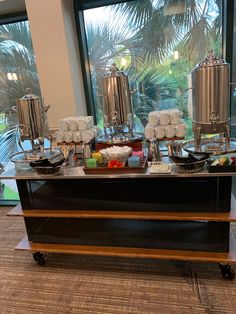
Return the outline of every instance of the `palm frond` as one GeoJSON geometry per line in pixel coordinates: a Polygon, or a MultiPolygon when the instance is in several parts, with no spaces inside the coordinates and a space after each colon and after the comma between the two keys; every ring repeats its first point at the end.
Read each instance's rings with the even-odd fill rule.
{"type": "Polygon", "coordinates": [[[208,45],[211,43],[211,36],[210,38],[211,28],[208,22],[205,17],[202,17],[186,35],[184,38],[183,43],[183,56],[187,58],[188,59],[190,59],[193,66],[198,63],[204,58],[207,53],[212,48],[208,45]]]}
{"type": "Polygon", "coordinates": [[[17,127],[18,123],[17,115],[12,108],[12,107],[16,105],[16,99],[20,98],[25,94],[26,88],[31,88],[35,94],[40,95],[39,84],[35,61],[29,29],[28,22],[20,22],[0,26],[0,82],[1,86],[0,95],[0,143],[1,147],[0,154],[0,162],[8,161],[10,156],[18,150],[18,138],[19,136],[17,127]],[[9,73],[14,73],[17,79],[11,80],[7,78],[9,73]]]}
{"type": "Polygon", "coordinates": [[[24,22],[13,23],[2,25],[0,25],[0,42],[12,41],[21,45],[25,47],[29,50],[32,50],[32,46],[31,35],[29,29],[28,21],[22,21],[24,22]]]}
{"type": "Polygon", "coordinates": [[[9,161],[10,157],[18,151],[18,131],[16,127],[13,128],[7,131],[0,135],[0,158],[1,162],[5,162],[9,161]]]}

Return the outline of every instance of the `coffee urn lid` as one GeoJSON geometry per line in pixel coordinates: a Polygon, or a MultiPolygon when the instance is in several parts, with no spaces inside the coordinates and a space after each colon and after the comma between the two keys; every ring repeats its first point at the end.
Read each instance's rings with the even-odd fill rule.
{"type": "Polygon", "coordinates": [[[29,88],[26,89],[26,94],[21,98],[19,99],[22,100],[26,100],[30,99],[39,100],[40,98],[40,97],[32,93],[32,90],[29,88]]]}
{"type": "Polygon", "coordinates": [[[195,68],[195,69],[203,67],[216,66],[223,65],[227,65],[227,63],[224,59],[218,58],[214,55],[212,49],[208,54],[206,58],[199,63],[195,68]]]}
{"type": "Polygon", "coordinates": [[[117,66],[116,63],[113,63],[111,67],[107,73],[105,74],[103,78],[112,77],[114,77],[127,76],[123,73],[125,72],[120,71],[117,66]]]}

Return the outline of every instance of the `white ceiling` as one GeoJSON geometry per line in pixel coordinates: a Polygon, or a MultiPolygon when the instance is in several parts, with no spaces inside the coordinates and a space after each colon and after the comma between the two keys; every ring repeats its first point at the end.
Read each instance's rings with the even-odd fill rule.
{"type": "Polygon", "coordinates": [[[25,0],[0,0],[0,15],[10,14],[16,12],[22,11],[26,11],[25,0]]]}

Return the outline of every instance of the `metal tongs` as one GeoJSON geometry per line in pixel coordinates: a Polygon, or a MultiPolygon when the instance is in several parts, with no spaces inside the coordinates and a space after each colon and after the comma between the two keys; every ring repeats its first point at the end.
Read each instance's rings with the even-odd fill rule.
{"type": "Polygon", "coordinates": [[[182,155],[182,142],[170,141],[172,142],[168,142],[166,145],[168,151],[168,155],[171,156],[177,156],[181,157],[182,155]]]}
{"type": "Polygon", "coordinates": [[[183,147],[182,143],[172,141],[166,144],[168,150],[168,154],[171,160],[172,160],[176,163],[189,163],[204,160],[209,158],[209,154],[205,153],[204,154],[202,153],[200,154],[189,152],[188,155],[183,156],[183,152],[182,147],[183,147]]]}

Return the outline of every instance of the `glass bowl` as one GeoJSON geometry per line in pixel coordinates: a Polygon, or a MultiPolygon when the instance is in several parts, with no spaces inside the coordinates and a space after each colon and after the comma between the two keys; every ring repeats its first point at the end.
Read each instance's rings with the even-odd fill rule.
{"type": "Polygon", "coordinates": [[[107,163],[112,160],[116,160],[120,162],[124,165],[125,165],[128,159],[132,152],[132,148],[128,146],[113,146],[108,148],[100,150],[100,152],[102,155],[106,163],[107,163]]]}

